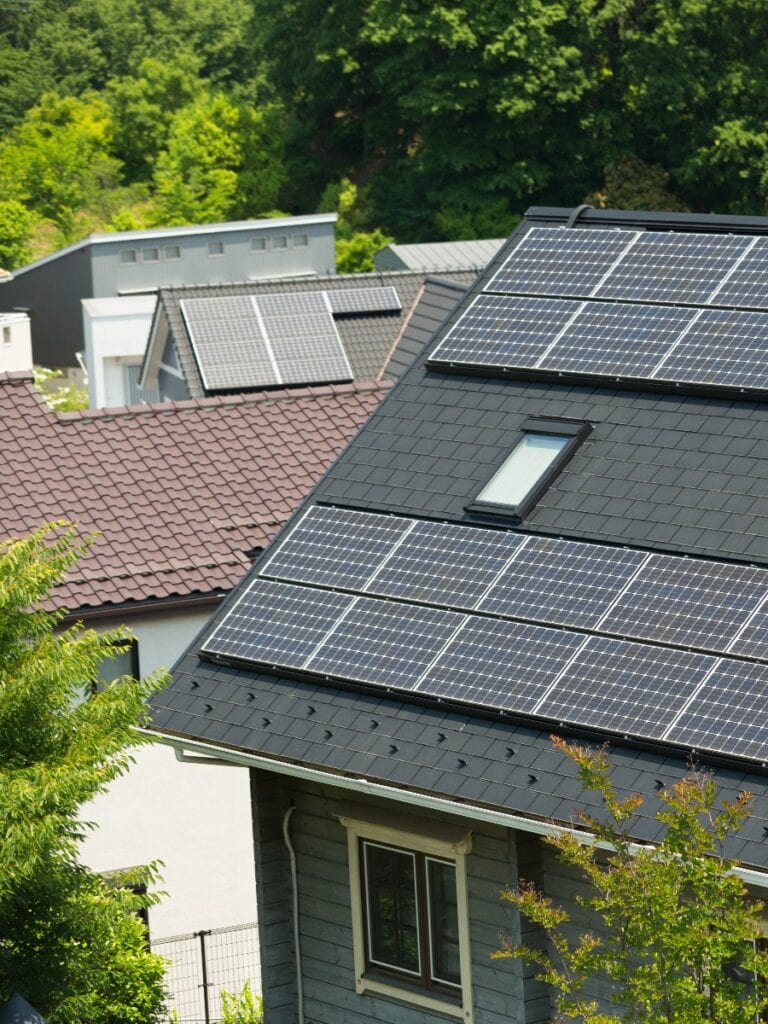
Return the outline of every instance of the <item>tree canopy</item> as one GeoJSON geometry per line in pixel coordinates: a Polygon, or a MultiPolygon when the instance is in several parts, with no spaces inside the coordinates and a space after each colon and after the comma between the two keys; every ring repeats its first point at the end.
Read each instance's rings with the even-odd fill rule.
{"type": "Polygon", "coordinates": [[[98,634],[79,624],[64,626],[63,611],[48,611],[52,589],[85,550],[67,524],[51,524],[26,538],[0,543],[0,835],[0,1003],[17,990],[54,1024],[147,1024],[162,1014],[164,963],[147,949],[143,925],[135,913],[142,901],[126,885],[149,882],[154,875],[151,864],[118,886],[80,866],[77,857],[81,839],[90,825],[80,817],[82,806],[130,766],[133,748],[146,740],[133,728],[146,720],[146,699],[165,682],[159,675],[140,680],[121,678],[91,693],[103,661],[123,652],[129,633],[123,628],[98,634]]]}
{"type": "Polygon", "coordinates": [[[367,197],[360,233],[382,232],[402,242],[501,235],[509,230],[530,203],[626,205],[765,214],[768,192],[768,79],[764,42],[768,0],[470,0],[458,5],[438,0],[341,0],[333,4],[301,0],[176,0],[162,5],[153,0],[31,0],[0,7],[0,130],[19,155],[0,160],[0,178],[38,227],[7,214],[0,222],[0,249],[8,263],[79,231],[210,218],[262,216],[276,209],[303,214],[319,208],[325,191],[348,179],[367,197]],[[43,188],[49,169],[61,167],[61,180],[43,188]],[[57,226],[58,236],[40,229],[40,221],[57,226]]]}
{"type": "Polygon", "coordinates": [[[643,802],[640,796],[617,797],[610,779],[610,763],[604,748],[596,751],[555,738],[556,745],[574,760],[582,786],[599,792],[603,813],[580,815],[594,842],[565,829],[549,839],[563,862],[573,867],[588,884],[588,893],[575,895],[575,904],[586,911],[590,930],[578,933],[569,910],[557,906],[530,881],[505,891],[502,896],[541,929],[547,940],[540,947],[505,945],[496,957],[522,957],[538,967],[537,977],[554,988],[557,1010],[564,1020],[595,1024],[754,1024],[768,1009],[768,954],[756,946],[762,935],[762,903],[749,896],[745,884],[724,852],[728,840],[738,834],[750,812],[751,798],[748,792],[717,807],[715,777],[695,771],[659,794],[662,806],[655,816],[665,829],[660,842],[644,847],[633,841],[637,813],[643,802]],[[602,981],[603,998],[595,998],[593,984],[602,981]]]}

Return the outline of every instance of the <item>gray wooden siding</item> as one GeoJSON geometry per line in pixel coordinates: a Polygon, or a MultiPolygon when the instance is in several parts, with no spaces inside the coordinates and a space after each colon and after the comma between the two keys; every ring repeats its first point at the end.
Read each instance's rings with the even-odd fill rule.
{"type": "MultiPolygon", "coordinates": [[[[306,1024],[434,1024],[456,1019],[372,994],[357,995],[355,987],[346,830],[337,821],[341,801],[349,796],[332,788],[285,782],[279,794],[273,781],[262,782],[257,775],[254,784],[254,813],[258,843],[257,870],[260,899],[259,919],[262,935],[264,996],[269,1024],[295,1024],[295,1005],[288,1004],[291,988],[286,979],[293,976],[294,965],[290,957],[290,898],[287,869],[288,858],[280,835],[281,816],[292,801],[296,806],[290,828],[297,855],[299,880],[300,936],[306,1024]]],[[[470,908],[475,1024],[525,1024],[522,965],[514,960],[491,961],[490,954],[498,948],[503,934],[518,942],[518,916],[500,900],[500,891],[517,876],[515,833],[503,829],[484,826],[473,829],[473,849],[467,861],[470,908]]],[[[367,800],[373,806],[392,810],[393,821],[398,820],[396,803],[367,800]]]]}

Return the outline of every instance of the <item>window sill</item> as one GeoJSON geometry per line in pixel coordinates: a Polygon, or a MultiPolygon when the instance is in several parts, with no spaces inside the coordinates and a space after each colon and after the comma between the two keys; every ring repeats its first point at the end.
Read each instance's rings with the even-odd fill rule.
{"type": "Polygon", "coordinates": [[[459,995],[454,999],[449,994],[435,995],[425,990],[392,980],[386,980],[366,974],[356,978],[356,990],[358,994],[374,994],[410,1004],[455,1018],[471,1020],[471,1011],[465,1009],[459,995]]]}

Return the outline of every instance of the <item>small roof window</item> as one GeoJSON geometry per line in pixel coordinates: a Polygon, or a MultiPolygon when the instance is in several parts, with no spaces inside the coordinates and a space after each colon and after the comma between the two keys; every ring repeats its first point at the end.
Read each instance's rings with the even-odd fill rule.
{"type": "Polygon", "coordinates": [[[482,511],[510,515],[521,518],[530,510],[562,469],[591,428],[589,424],[582,422],[536,419],[532,419],[524,423],[519,441],[470,505],[470,510],[482,511]]]}

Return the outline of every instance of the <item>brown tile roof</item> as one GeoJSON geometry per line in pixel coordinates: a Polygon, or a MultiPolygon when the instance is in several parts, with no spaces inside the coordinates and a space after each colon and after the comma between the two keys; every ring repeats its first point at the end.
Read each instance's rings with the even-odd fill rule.
{"type": "Polygon", "coordinates": [[[71,611],[133,601],[202,595],[232,587],[249,563],[245,552],[265,545],[379,403],[389,384],[348,384],[62,414],[50,412],[26,373],[0,373],[0,537],[23,535],[49,520],[65,518],[76,522],[84,533],[99,531],[88,556],[71,572],[57,596],[71,611]]]}

